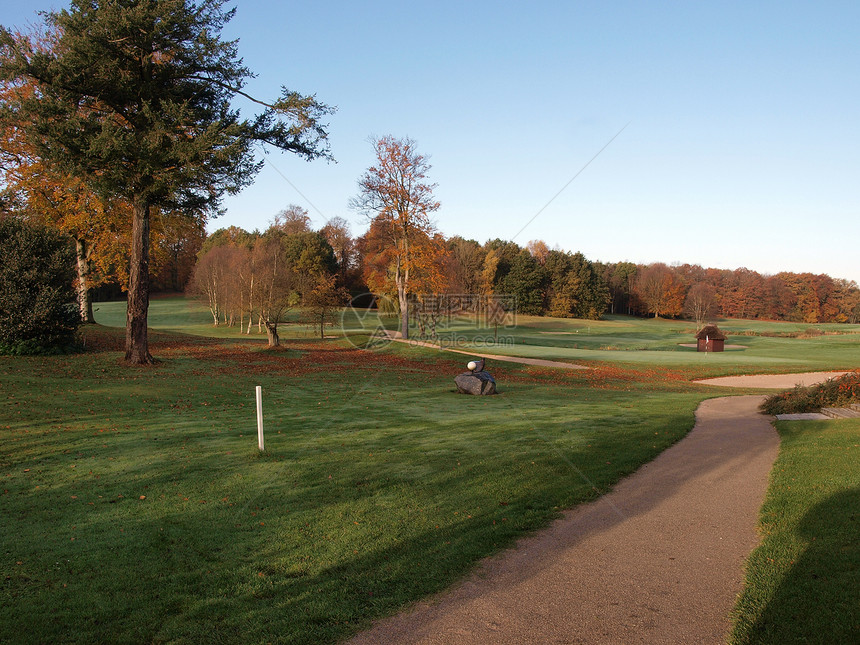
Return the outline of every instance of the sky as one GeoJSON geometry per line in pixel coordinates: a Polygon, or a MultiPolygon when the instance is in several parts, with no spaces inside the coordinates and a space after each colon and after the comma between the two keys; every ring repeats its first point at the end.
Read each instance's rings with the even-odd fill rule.
{"type": "MultiPolygon", "coordinates": [[[[374,162],[370,136],[412,137],[432,166],[429,175],[441,206],[434,219],[444,236],[514,240],[522,246],[535,239],[596,261],[687,263],[726,269],[743,267],[769,274],[785,271],[821,273],[860,282],[860,82],[860,2],[663,2],[659,1],[477,2],[269,2],[241,0],[223,36],[239,39],[239,53],[257,76],[246,88],[260,99],[275,99],[282,85],[337,108],[327,127],[335,164],[272,151],[253,185],[224,201],[225,214],[209,222],[209,231],[230,225],[263,230],[277,213],[294,203],[307,209],[316,229],[335,216],[346,218],[356,236],[367,230],[368,220],[347,207],[361,174],[374,162]]],[[[2,0],[0,24],[19,27],[38,19],[32,8],[2,0]]],[[[250,117],[255,111],[251,103],[237,105],[250,117]]],[[[48,0],[40,9],[60,8],[66,5],[48,0]]]]}

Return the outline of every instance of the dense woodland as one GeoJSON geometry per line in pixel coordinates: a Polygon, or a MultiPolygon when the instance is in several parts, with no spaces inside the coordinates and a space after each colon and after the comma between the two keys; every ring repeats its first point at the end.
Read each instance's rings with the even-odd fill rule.
{"type": "MultiPolygon", "coordinates": [[[[513,242],[496,239],[481,243],[459,237],[444,238],[438,234],[424,239],[432,252],[425,253],[424,264],[413,267],[414,296],[442,294],[503,295],[515,296],[519,313],[562,317],[597,318],[606,313],[688,318],[699,321],[720,317],[797,321],[805,323],[840,322],[856,323],[860,317],[860,290],[854,282],[809,273],[765,275],[743,268],[731,270],[682,265],[593,262],[579,254],[552,248],[538,239],[522,247],[513,242]]],[[[263,233],[232,227],[215,231],[202,243],[196,266],[165,264],[162,271],[174,275],[194,275],[188,289],[204,298],[213,314],[213,324],[260,325],[262,281],[279,273],[286,290],[282,297],[286,307],[324,302],[329,296],[333,305],[344,304],[349,293],[352,297],[368,291],[386,294],[396,301],[389,265],[379,261],[374,226],[363,235],[352,237],[346,220],[335,218],[318,231],[312,230],[306,212],[294,205],[277,216],[271,227],[263,233]],[[278,269],[274,257],[260,250],[276,239],[284,250],[278,269]]]]}

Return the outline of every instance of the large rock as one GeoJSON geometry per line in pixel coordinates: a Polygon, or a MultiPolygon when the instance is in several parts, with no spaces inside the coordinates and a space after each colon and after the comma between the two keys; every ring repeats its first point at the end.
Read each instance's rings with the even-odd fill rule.
{"type": "Polygon", "coordinates": [[[475,371],[462,373],[455,377],[455,382],[460,393],[475,395],[491,395],[496,393],[496,383],[492,376],[486,371],[475,371]]]}

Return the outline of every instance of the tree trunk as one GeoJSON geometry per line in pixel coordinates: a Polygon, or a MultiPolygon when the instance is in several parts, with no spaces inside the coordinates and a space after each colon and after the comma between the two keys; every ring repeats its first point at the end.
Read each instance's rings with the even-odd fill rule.
{"type": "Polygon", "coordinates": [[[399,301],[401,318],[400,323],[401,330],[400,328],[402,339],[408,339],[408,318],[409,314],[408,305],[408,301],[405,286],[401,285],[398,285],[398,297],[399,301]]]}
{"type": "Polygon", "coordinates": [[[241,276],[240,274],[239,289],[238,287],[239,297],[239,311],[240,315],[239,328],[240,334],[244,327],[244,320],[243,297],[243,291],[241,287],[241,276]]]}
{"type": "Polygon", "coordinates": [[[217,327],[219,322],[218,319],[218,309],[217,294],[218,292],[217,285],[214,284],[209,287],[210,291],[209,299],[210,305],[210,311],[213,316],[213,326],[217,327]]]}
{"type": "Polygon", "coordinates": [[[81,319],[84,324],[95,324],[89,287],[89,257],[90,253],[85,240],[75,237],[77,256],[77,268],[78,278],[77,293],[81,319]]]}
{"type": "Polygon", "coordinates": [[[277,331],[277,323],[266,321],[265,324],[268,342],[268,346],[272,347],[279,346],[279,337],[277,331]]]}
{"type": "Polygon", "coordinates": [[[147,324],[150,282],[149,269],[150,221],[150,205],[144,197],[136,196],[132,203],[134,209],[127,306],[126,347],[125,360],[132,365],[150,364],[154,362],[148,350],[147,324]]]}
{"type": "Polygon", "coordinates": [[[253,297],[254,281],[254,277],[253,272],[250,277],[250,281],[248,301],[249,314],[247,327],[246,334],[250,336],[252,323],[253,315],[253,297]]]}

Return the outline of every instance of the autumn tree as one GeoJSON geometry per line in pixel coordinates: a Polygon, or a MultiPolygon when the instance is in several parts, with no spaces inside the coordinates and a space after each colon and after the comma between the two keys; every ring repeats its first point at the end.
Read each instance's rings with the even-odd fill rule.
{"type": "Polygon", "coordinates": [[[481,293],[481,279],[485,258],[485,253],[477,241],[464,239],[458,235],[446,241],[447,252],[445,259],[445,270],[447,277],[448,287],[451,292],[457,294],[476,294],[481,293]]]}
{"type": "Polygon", "coordinates": [[[763,286],[763,302],[760,310],[762,317],[773,320],[784,320],[788,319],[790,313],[794,308],[796,301],[795,295],[780,276],[768,276],[764,279],[763,286]]]}
{"type": "Polygon", "coordinates": [[[389,135],[372,140],[377,162],[367,170],[358,181],[359,195],[350,201],[351,207],[371,217],[371,245],[366,245],[367,250],[375,256],[378,265],[384,260],[391,275],[400,309],[401,338],[408,338],[408,303],[413,286],[411,281],[416,274],[429,267],[419,261],[428,257],[426,250],[433,239],[434,227],[430,215],[441,206],[433,197],[434,184],[428,183],[427,174],[431,167],[426,157],[418,153],[415,141],[409,138],[399,139],[389,135]]]}
{"type": "Polygon", "coordinates": [[[685,301],[684,308],[684,312],[696,322],[697,330],[702,328],[710,318],[716,314],[717,308],[717,303],[715,290],[710,285],[700,282],[693,285],[688,291],[685,301]]]}
{"type": "Polygon", "coordinates": [[[251,297],[251,310],[264,324],[267,336],[269,347],[280,346],[278,327],[284,320],[284,315],[301,301],[297,289],[297,273],[294,266],[290,261],[281,237],[277,235],[268,235],[257,239],[252,250],[252,260],[255,267],[256,284],[251,297]]]}
{"type": "Polygon", "coordinates": [[[726,273],[724,277],[720,302],[723,315],[738,318],[756,318],[760,316],[763,307],[764,293],[764,279],[760,274],[744,267],[726,273]]]}
{"type": "Polygon", "coordinates": [[[285,234],[291,234],[302,233],[311,231],[311,221],[307,210],[295,204],[291,204],[287,208],[280,211],[274,216],[270,228],[278,230],[285,234]]]}
{"type": "Polygon", "coordinates": [[[162,290],[180,292],[184,290],[192,274],[197,257],[206,236],[204,224],[199,218],[189,217],[180,212],[161,215],[153,219],[152,230],[152,249],[153,285],[157,290],[162,290]]]}
{"type": "Polygon", "coordinates": [[[809,323],[816,323],[820,321],[821,313],[821,303],[817,294],[815,276],[810,273],[797,274],[797,273],[782,272],[777,275],[793,294],[794,306],[786,318],[793,321],[809,323]]]}
{"type": "Polygon", "coordinates": [[[684,286],[668,266],[662,263],[655,263],[642,268],[638,273],[636,281],[636,292],[644,304],[648,313],[653,313],[655,318],[661,316],[677,316],[682,313],[685,293],[684,286]]]}
{"type": "Polygon", "coordinates": [[[532,240],[528,242],[527,247],[526,247],[531,255],[537,260],[540,265],[545,265],[549,254],[550,250],[546,243],[542,240],[532,240]]]}
{"type": "Polygon", "coordinates": [[[635,281],[638,267],[633,263],[627,261],[604,265],[604,281],[609,290],[609,311],[614,314],[619,313],[632,314],[635,308],[635,281]]]}
{"type": "Polygon", "coordinates": [[[337,275],[321,276],[314,287],[303,296],[302,303],[303,307],[301,319],[318,328],[321,341],[325,337],[325,327],[334,324],[337,318],[337,314],[349,299],[349,293],[342,287],[337,286],[337,275]]]}
{"type": "MultiPolygon", "coordinates": [[[[253,320],[251,303],[252,297],[255,293],[255,283],[257,279],[252,251],[253,245],[261,236],[259,232],[250,233],[238,227],[233,226],[216,230],[203,241],[188,289],[188,292],[201,298],[213,314],[213,324],[218,325],[220,321],[232,326],[237,320],[242,329],[249,334],[253,320]],[[243,324],[246,313],[248,317],[248,327],[244,328],[243,324]],[[217,286],[212,284],[212,280],[216,280],[217,286]]],[[[262,334],[262,319],[258,317],[259,330],[262,334]]]]}
{"type": "MultiPolygon", "coordinates": [[[[27,129],[8,119],[0,119],[0,179],[7,202],[16,215],[32,223],[53,228],[69,236],[75,242],[77,278],[76,285],[77,298],[83,323],[94,323],[90,290],[108,281],[120,281],[127,261],[124,252],[128,240],[120,224],[128,218],[130,206],[118,198],[101,199],[80,179],[63,172],[40,158],[33,143],[27,139],[27,129]]],[[[6,83],[0,90],[0,101],[4,105],[13,104],[22,97],[31,97],[36,93],[35,83],[6,83]]]]}
{"type": "Polygon", "coordinates": [[[277,101],[267,104],[252,98],[242,89],[252,74],[238,56],[236,41],[221,41],[221,31],[235,11],[224,9],[225,0],[131,0],[119,2],[73,0],[69,9],[44,13],[50,48],[35,48],[28,38],[0,28],[0,81],[36,83],[37,93],[5,105],[7,118],[25,128],[40,157],[68,174],[83,178],[94,192],[103,196],[120,195],[132,206],[130,259],[125,358],[134,365],[153,362],[148,345],[147,324],[150,284],[150,221],[152,209],[181,210],[199,218],[217,208],[223,193],[235,193],[250,182],[260,165],[254,158],[254,143],[262,142],[310,159],[328,156],[325,130],[318,120],[331,110],[312,98],[285,90],[277,101]],[[250,98],[264,109],[253,119],[243,119],[232,104],[237,97],[250,98]]]}
{"type": "Polygon", "coordinates": [[[484,256],[484,260],[482,266],[479,277],[479,284],[480,292],[485,295],[490,295],[495,292],[496,278],[499,272],[500,258],[498,252],[494,249],[489,249],[484,256]]]}
{"type": "Polygon", "coordinates": [[[860,290],[856,282],[843,279],[835,279],[833,282],[833,290],[831,298],[836,313],[832,318],[837,322],[847,322],[852,324],[856,323],[858,313],[860,313],[860,290]]]}
{"type": "Polygon", "coordinates": [[[356,262],[356,248],[355,241],[351,236],[349,223],[344,218],[336,216],[328,220],[324,226],[319,231],[331,247],[337,262],[339,280],[342,286],[347,283],[347,275],[350,270],[355,268],[356,262]]]}
{"type": "Polygon", "coordinates": [[[228,323],[228,316],[233,313],[230,308],[234,300],[233,292],[236,288],[237,281],[234,272],[236,266],[251,251],[232,245],[220,245],[212,248],[200,257],[194,268],[190,287],[190,291],[201,298],[208,307],[213,319],[213,326],[218,326],[222,319],[228,323]]]}

